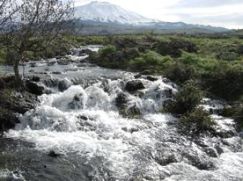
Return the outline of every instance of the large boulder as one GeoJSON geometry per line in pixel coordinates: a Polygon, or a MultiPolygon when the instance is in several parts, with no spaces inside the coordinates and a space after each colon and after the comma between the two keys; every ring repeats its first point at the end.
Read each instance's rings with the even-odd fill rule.
{"type": "Polygon", "coordinates": [[[0,112],[0,131],[3,131],[14,128],[16,123],[20,123],[19,122],[17,115],[11,111],[10,111],[6,109],[1,109],[0,112]]]}
{"type": "Polygon", "coordinates": [[[67,58],[63,58],[61,59],[60,59],[56,62],[60,65],[67,65],[71,63],[71,60],[67,58]]]}
{"type": "Polygon", "coordinates": [[[44,87],[39,85],[36,83],[32,81],[28,80],[25,82],[25,83],[27,90],[31,93],[37,95],[42,95],[44,91],[44,87]]]}
{"type": "Polygon", "coordinates": [[[147,76],[147,78],[146,76],[147,80],[152,81],[157,81],[159,79],[153,76],[147,76]]]}
{"type": "Polygon", "coordinates": [[[85,105],[84,106],[83,98],[84,100],[84,95],[82,94],[76,94],[73,98],[73,99],[68,105],[69,108],[72,109],[83,109],[85,105]]]}
{"type": "Polygon", "coordinates": [[[25,91],[18,92],[18,91],[10,89],[4,89],[0,91],[0,118],[0,131],[4,131],[9,129],[14,128],[15,124],[19,122],[18,118],[18,114],[23,114],[28,111],[34,108],[37,103],[37,96],[25,91]]]}
{"type": "Polygon", "coordinates": [[[87,54],[89,55],[93,53],[90,49],[82,49],[81,51],[80,49],[79,56],[83,56],[87,54]]]}
{"type": "Polygon", "coordinates": [[[144,89],[145,88],[142,82],[143,81],[137,80],[133,80],[128,82],[127,83],[125,86],[125,90],[131,93],[131,92],[135,92],[135,91],[144,89]]]}
{"type": "Polygon", "coordinates": [[[62,80],[58,83],[58,87],[59,91],[63,92],[64,91],[68,89],[72,84],[71,81],[70,81],[66,79],[63,80],[62,80]]]}
{"type": "Polygon", "coordinates": [[[115,105],[116,103],[117,108],[122,109],[124,108],[128,101],[128,97],[127,94],[123,93],[119,93],[116,98],[115,101],[115,105]]]}

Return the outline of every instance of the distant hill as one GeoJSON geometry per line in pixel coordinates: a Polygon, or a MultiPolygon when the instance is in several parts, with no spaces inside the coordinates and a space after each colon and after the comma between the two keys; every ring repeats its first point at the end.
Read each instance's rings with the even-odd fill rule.
{"type": "Polygon", "coordinates": [[[220,27],[188,24],[181,22],[164,22],[147,18],[143,16],[133,12],[124,9],[119,6],[106,2],[93,1],[93,2],[75,8],[76,30],[78,33],[87,34],[109,34],[132,33],[140,33],[150,31],[157,33],[189,33],[187,34],[196,33],[213,33],[226,32],[230,30],[220,27]]]}

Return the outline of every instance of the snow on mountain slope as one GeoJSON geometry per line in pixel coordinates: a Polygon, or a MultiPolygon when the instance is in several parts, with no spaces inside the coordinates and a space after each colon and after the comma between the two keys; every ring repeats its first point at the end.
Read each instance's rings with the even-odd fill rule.
{"type": "Polygon", "coordinates": [[[150,22],[153,20],[144,17],[138,14],[124,9],[119,6],[106,2],[102,2],[94,1],[90,3],[82,6],[80,6],[75,8],[75,18],[77,18],[83,20],[87,20],[101,22],[115,23],[128,24],[134,24],[139,23],[150,22]]]}

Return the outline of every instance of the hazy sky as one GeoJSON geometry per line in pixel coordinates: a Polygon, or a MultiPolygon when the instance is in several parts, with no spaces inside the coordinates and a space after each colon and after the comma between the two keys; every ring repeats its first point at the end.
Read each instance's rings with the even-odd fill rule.
{"type": "MultiPolygon", "coordinates": [[[[182,21],[188,23],[209,25],[220,26],[231,28],[243,28],[243,0],[97,0],[100,1],[107,1],[111,3],[119,5],[124,8],[138,13],[144,16],[149,18],[158,19],[164,21],[171,21],[173,22],[178,21],[182,21]]],[[[82,5],[92,1],[93,0],[75,0],[77,5],[82,5]]]]}

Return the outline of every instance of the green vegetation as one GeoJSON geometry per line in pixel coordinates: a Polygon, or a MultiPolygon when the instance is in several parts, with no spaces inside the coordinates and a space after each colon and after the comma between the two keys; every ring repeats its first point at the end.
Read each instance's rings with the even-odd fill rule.
{"type": "MultiPolygon", "coordinates": [[[[232,105],[238,102],[242,105],[243,97],[243,40],[241,36],[233,36],[229,35],[225,36],[218,35],[216,36],[212,35],[208,36],[202,35],[159,35],[146,34],[142,35],[127,35],[105,36],[76,36],[66,35],[62,37],[62,41],[55,40],[49,48],[41,49],[36,49],[25,52],[26,60],[30,59],[37,60],[41,58],[49,58],[64,54],[72,47],[78,47],[90,44],[100,44],[105,46],[97,53],[90,55],[90,61],[104,67],[111,68],[120,69],[151,74],[162,75],[181,86],[181,90],[176,96],[174,102],[169,105],[166,109],[185,118],[185,116],[191,118],[189,114],[196,113],[196,108],[200,101],[202,94],[209,97],[226,100],[232,105]],[[193,82],[197,83],[196,87],[193,82]]],[[[7,50],[2,48],[0,51],[0,63],[11,63],[7,50]]],[[[229,117],[242,117],[239,110],[234,109],[229,117]]],[[[39,40],[39,47],[42,46],[41,40],[39,40]]]]}
{"type": "Polygon", "coordinates": [[[177,126],[177,131],[183,135],[190,136],[191,140],[192,139],[201,135],[202,134],[213,133],[213,131],[212,127],[214,124],[213,120],[210,118],[210,114],[198,105],[200,104],[203,97],[203,93],[197,86],[194,81],[187,81],[182,87],[179,91],[174,97],[172,101],[167,104],[164,109],[164,111],[169,112],[176,115],[179,119],[179,123],[177,126]]]}
{"type": "Polygon", "coordinates": [[[213,121],[210,117],[209,113],[208,113],[201,108],[197,108],[190,112],[184,115],[180,118],[180,123],[178,127],[179,132],[183,134],[189,135],[191,138],[192,139],[201,135],[202,134],[209,134],[214,132],[212,128],[212,127],[215,123],[213,121]]]}
{"type": "MultiPolygon", "coordinates": [[[[188,129],[192,128],[191,132],[195,134],[202,132],[212,131],[210,127],[214,124],[207,113],[198,107],[203,94],[208,97],[227,100],[229,104],[234,104],[239,101],[242,106],[243,96],[243,39],[238,36],[197,36],[157,35],[125,35],[123,36],[115,36],[111,37],[107,47],[103,48],[99,53],[91,57],[91,61],[101,66],[151,74],[162,75],[168,78],[182,87],[172,102],[167,105],[164,111],[169,111],[179,116],[183,126],[178,130],[188,129]],[[188,127],[190,122],[195,128],[188,127]]],[[[235,118],[239,125],[242,125],[242,111],[234,108],[229,116],[235,118]]]]}
{"type": "Polygon", "coordinates": [[[196,85],[193,81],[187,81],[175,96],[174,100],[176,100],[167,106],[166,110],[172,113],[182,115],[192,111],[199,105],[202,99],[202,92],[196,85]]]}
{"type": "Polygon", "coordinates": [[[97,54],[91,57],[92,62],[105,67],[123,69],[133,71],[144,72],[152,74],[158,74],[163,75],[182,86],[187,80],[195,80],[205,92],[207,96],[220,98],[231,101],[240,100],[243,94],[243,44],[243,40],[235,36],[230,37],[218,36],[212,37],[195,36],[159,35],[121,35],[119,36],[115,36],[104,39],[105,44],[108,45],[97,54]],[[107,54],[103,54],[105,50],[107,54]]]}

